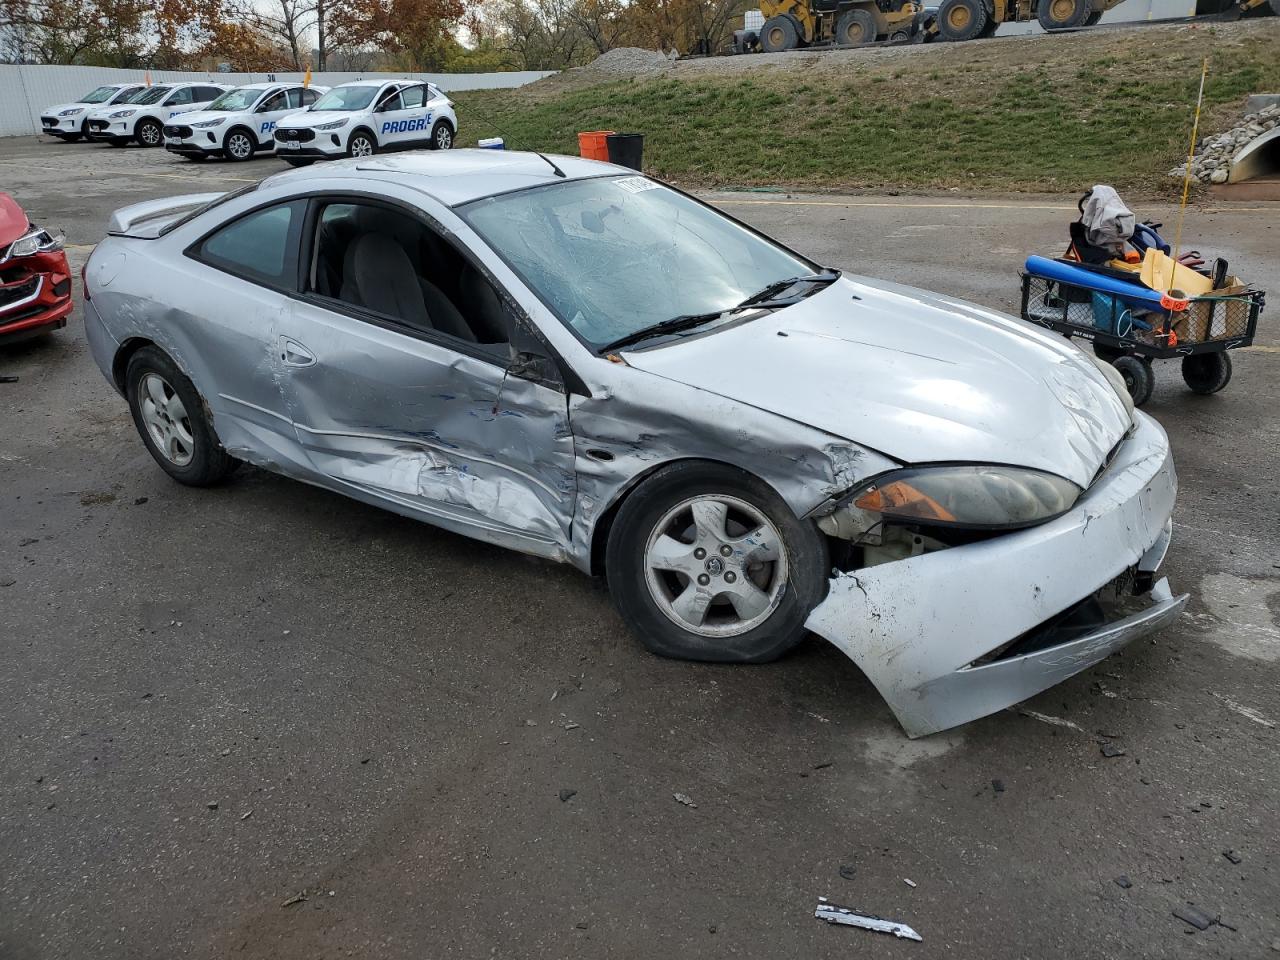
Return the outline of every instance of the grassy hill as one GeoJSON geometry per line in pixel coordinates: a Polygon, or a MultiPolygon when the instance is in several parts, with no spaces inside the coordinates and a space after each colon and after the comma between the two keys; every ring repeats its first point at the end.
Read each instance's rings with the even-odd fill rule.
{"type": "Polygon", "coordinates": [[[886,188],[1058,191],[1102,181],[1150,193],[1178,187],[1166,172],[1186,155],[1201,59],[1210,58],[1202,134],[1225,128],[1238,118],[1246,93],[1280,91],[1280,17],[1233,23],[1158,26],[1051,37],[1014,37],[967,43],[683,61],[665,70],[629,77],[587,66],[517,90],[457,93],[464,146],[481,137],[502,135],[510,147],[576,154],[579,130],[610,129],[646,134],[646,171],[686,184],[705,186],[783,185],[829,189],[886,188]]]}

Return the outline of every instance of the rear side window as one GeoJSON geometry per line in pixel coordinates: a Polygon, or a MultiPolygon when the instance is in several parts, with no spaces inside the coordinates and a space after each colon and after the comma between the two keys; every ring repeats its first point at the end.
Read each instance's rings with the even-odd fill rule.
{"type": "Polygon", "coordinates": [[[228,224],[205,238],[193,252],[196,258],[219,269],[268,286],[294,288],[296,279],[296,260],[298,241],[306,202],[299,200],[254,211],[228,224]]]}
{"type": "Polygon", "coordinates": [[[423,105],[425,88],[422,86],[414,86],[403,89],[401,92],[403,103],[405,108],[415,108],[423,105]]]}
{"type": "Polygon", "coordinates": [[[196,88],[196,100],[200,102],[211,101],[217,98],[223,92],[221,89],[213,87],[196,88]]]}

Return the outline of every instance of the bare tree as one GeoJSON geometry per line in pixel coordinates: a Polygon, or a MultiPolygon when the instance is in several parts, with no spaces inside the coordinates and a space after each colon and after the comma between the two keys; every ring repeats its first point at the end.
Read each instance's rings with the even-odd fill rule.
{"type": "MultiPolygon", "coordinates": [[[[261,4],[245,3],[239,11],[240,18],[284,49],[290,58],[292,70],[299,71],[303,69],[303,55],[308,48],[306,38],[318,26],[317,0],[262,0],[261,4]]],[[[323,46],[318,53],[323,62],[323,46]]],[[[318,69],[325,69],[322,62],[317,65],[318,69]]]]}

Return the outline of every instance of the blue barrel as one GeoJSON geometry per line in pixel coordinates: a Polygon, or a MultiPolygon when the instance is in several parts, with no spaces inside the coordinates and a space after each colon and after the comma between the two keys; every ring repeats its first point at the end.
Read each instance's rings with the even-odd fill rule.
{"type": "Polygon", "coordinates": [[[478,147],[482,149],[501,150],[505,149],[504,139],[500,137],[494,138],[487,138],[478,140],[478,147]]]}

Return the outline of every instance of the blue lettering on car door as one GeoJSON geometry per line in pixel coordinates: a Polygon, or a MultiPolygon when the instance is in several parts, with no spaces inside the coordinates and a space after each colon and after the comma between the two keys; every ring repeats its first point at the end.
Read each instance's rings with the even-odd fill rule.
{"type": "Polygon", "coordinates": [[[384,122],[380,130],[380,134],[412,132],[424,130],[430,122],[432,114],[428,113],[424,118],[384,122]]]}
{"type": "Polygon", "coordinates": [[[266,133],[272,131],[276,128],[276,121],[264,121],[261,126],[260,133],[266,133]]]}

